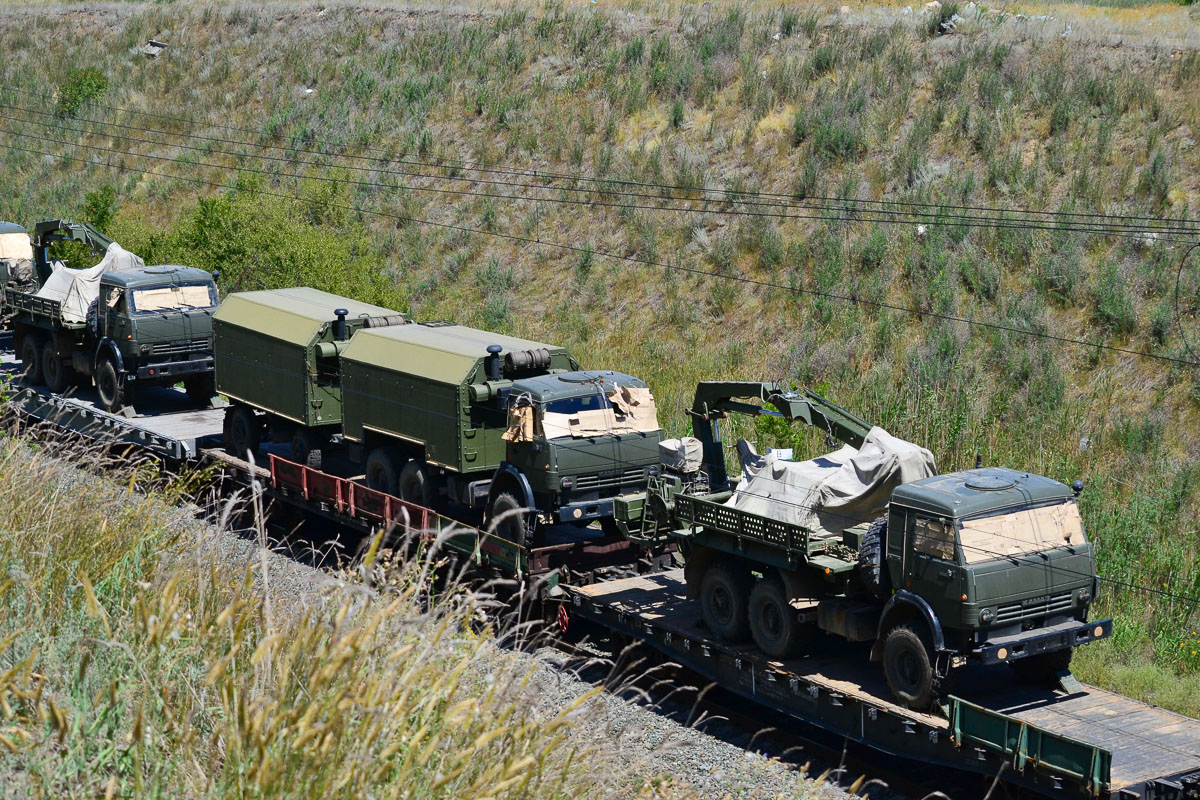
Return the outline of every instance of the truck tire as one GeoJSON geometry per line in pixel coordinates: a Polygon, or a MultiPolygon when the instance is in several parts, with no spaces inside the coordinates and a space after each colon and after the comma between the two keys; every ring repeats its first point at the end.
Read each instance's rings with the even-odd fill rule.
{"type": "Polygon", "coordinates": [[[739,564],[726,561],[713,561],[704,572],[700,584],[700,600],[702,617],[709,628],[718,638],[730,642],[741,642],[751,637],[748,611],[753,579],[748,569],[739,564]]]}
{"type": "Polygon", "coordinates": [[[510,492],[501,492],[493,499],[488,516],[488,528],[498,536],[521,547],[533,546],[535,533],[535,522],[531,519],[532,513],[526,510],[524,505],[510,492]]]}
{"type": "Polygon", "coordinates": [[[311,431],[303,428],[298,428],[290,439],[290,454],[293,461],[314,469],[321,469],[323,465],[323,459],[322,442],[319,436],[311,431]]]}
{"type": "Polygon", "coordinates": [[[215,394],[215,376],[212,372],[186,377],[183,382],[186,394],[190,401],[197,405],[207,405],[215,394]]]}
{"type": "Polygon", "coordinates": [[[70,377],[69,372],[73,372],[72,368],[68,367],[59,356],[56,345],[53,339],[48,339],[43,346],[41,355],[42,363],[42,374],[47,387],[52,393],[59,394],[65,391],[70,386],[70,377]]]}
{"type": "Polygon", "coordinates": [[[1073,647],[1029,656],[1010,662],[1010,666],[1020,679],[1027,682],[1037,684],[1049,684],[1057,680],[1059,673],[1069,669],[1073,654],[1073,647]]]}
{"type": "Polygon", "coordinates": [[[903,624],[890,629],[885,639],[882,660],[886,680],[894,698],[899,705],[915,710],[925,710],[930,706],[936,695],[935,675],[929,649],[920,633],[910,624],[903,624]]]}
{"type": "Polygon", "coordinates": [[[365,481],[368,488],[388,494],[395,495],[397,491],[399,474],[403,459],[396,447],[386,446],[379,446],[370,451],[364,465],[365,481]]]}
{"type": "Polygon", "coordinates": [[[256,454],[261,444],[262,432],[261,422],[251,408],[241,405],[233,405],[228,408],[225,414],[223,430],[224,448],[236,457],[245,459],[249,455],[256,454]]]}
{"type": "Polygon", "coordinates": [[[97,393],[102,407],[111,413],[118,413],[127,404],[126,390],[122,385],[115,365],[111,359],[105,358],[100,363],[97,369],[96,380],[97,393]]]}
{"type": "Polygon", "coordinates": [[[437,494],[427,466],[423,461],[413,459],[405,464],[398,479],[398,496],[405,501],[427,508],[432,508],[437,494]]]}
{"type": "Polygon", "coordinates": [[[44,379],[42,368],[41,337],[34,334],[26,334],[22,340],[20,348],[20,358],[23,368],[23,380],[30,385],[41,385],[44,379]]]}
{"type": "Polygon", "coordinates": [[[874,521],[863,536],[858,555],[858,569],[861,580],[868,590],[879,599],[887,598],[891,593],[891,579],[884,562],[884,544],[886,540],[887,517],[883,516],[874,521]]]}
{"type": "Polygon", "coordinates": [[[797,655],[807,640],[810,628],[800,621],[794,608],[790,605],[783,582],[776,575],[770,575],[755,584],[750,593],[748,612],[750,631],[755,644],[767,655],[779,659],[786,659],[797,655]]]}

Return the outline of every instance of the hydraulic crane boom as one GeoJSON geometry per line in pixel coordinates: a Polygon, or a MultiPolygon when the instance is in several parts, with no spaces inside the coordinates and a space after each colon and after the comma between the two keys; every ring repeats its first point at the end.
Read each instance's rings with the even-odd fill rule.
{"type": "Polygon", "coordinates": [[[706,381],[698,383],[692,410],[694,436],[703,443],[703,467],[713,487],[724,486],[728,479],[721,444],[718,422],[731,412],[754,416],[765,414],[779,416],[789,421],[799,420],[823,430],[838,440],[859,448],[872,426],[847,410],[813,392],[804,389],[792,390],[776,382],[706,381]]]}
{"type": "Polygon", "coordinates": [[[34,254],[34,262],[40,285],[44,283],[52,271],[49,256],[49,249],[54,243],[64,241],[78,241],[88,246],[93,253],[100,254],[107,250],[112,241],[90,224],[57,219],[40,222],[35,225],[31,238],[34,254]]]}

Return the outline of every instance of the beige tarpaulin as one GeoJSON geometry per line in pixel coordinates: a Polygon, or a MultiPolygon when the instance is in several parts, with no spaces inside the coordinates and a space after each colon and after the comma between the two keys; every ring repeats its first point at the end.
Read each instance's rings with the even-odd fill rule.
{"type": "Polygon", "coordinates": [[[0,234],[0,258],[21,260],[34,258],[30,237],[27,233],[18,232],[0,234]]]}
{"type": "Polygon", "coordinates": [[[88,308],[98,298],[100,280],[104,273],[136,269],[144,267],[142,259],[114,243],[109,245],[101,262],[88,269],[70,269],[63,266],[57,266],[35,296],[60,302],[62,320],[66,322],[85,322],[88,308]]]}
{"type": "Polygon", "coordinates": [[[184,308],[208,308],[213,304],[207,285],[194,285],[173,285],[133,290],[134,309],[138,312],[146,312],[176,310],[184,308]]]}
{"type": "Polygon", "coordinates": [[[657,411],[652,393],[646,388],[631,388],[618,386],[608,395],[609,407],[566,413],[544,412],[538,415],[531,405],[519,405],[510,409],[509,426],[503,437],[507,441],[530,441],[537,434],[549,439],[569,437],[580,438],[591,436],[658,431],[657,411]]]}
{"type": "Polygon", "coordinates": [[[846,529],[871,520],[882,514],[896,486],[937,474],[934,459],[929,450],[892,436],[882,428],[873,427],[858,450],[848,445],[835,452],[809,461],[795,462],[779,459],[776,452],[769,452],[755,465],[747,464],[736,490],[727,505],[749,512],[836,534],[846,529]]]}
{"type": "Polygon", "coordinates": [[[1082,544],[1086,541],[1078,508],[1074,502],[1067,502],[1057,505],[1030,509],[963,521],[959,535],[966,563],[976,563],[1006,556],[1021,555],[1068,545],[1082,544]]]}

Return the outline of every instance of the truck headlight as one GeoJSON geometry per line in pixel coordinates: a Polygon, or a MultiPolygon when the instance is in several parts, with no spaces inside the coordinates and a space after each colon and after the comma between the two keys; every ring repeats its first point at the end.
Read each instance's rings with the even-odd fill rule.
{"type": "Polygon", "coordinates": [[[979,618],[982,625],[989,625],[995,620],[995,614],[991,609],[985,608],[980,611],[979,618]]]}
{"type": "Polygon", "coordinates": [[[1090,591],[1086,589],[1080,589],[1077,595],[1077,601],[1079,605],[1086,605],[1092,601],[1092,595],[1090,591]]]}
{"type": "Polygon", "coordinates": [[[568,490],[572,489],[574,485],[574,481],[572,477],[568,476],[561,479],[561,488],[564,490],[568,490]]]}

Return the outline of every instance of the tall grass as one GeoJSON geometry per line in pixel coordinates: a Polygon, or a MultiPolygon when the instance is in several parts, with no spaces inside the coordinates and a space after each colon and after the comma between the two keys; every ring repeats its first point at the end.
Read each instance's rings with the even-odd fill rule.
{"type": "MultiPolygon", "coordinates": [[[[310,797],[511,798],[631,796],[641,792],[648,775],[615,760],[614,752],[589,730],[589,692],[561,709],[544,707],[526,661],[500,651],[492,634],[501,628],[496,602],[452,582],[437,595],[430,592],[439,563],[424,556],[405,561],[368,555],[362,566],[345,576],[276,574],[285,565],[235,535],[198,522],[162,495],[131,492],[128,486],[146,477],[145,467],[126,468],[128,485],[112,484],[65,465],[55,447],[6,436],[0,443],[0,795],[7,797],[310,797]]],[[[683,787],[653,796],[685,796],[683,787]]]]}

